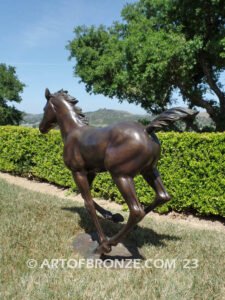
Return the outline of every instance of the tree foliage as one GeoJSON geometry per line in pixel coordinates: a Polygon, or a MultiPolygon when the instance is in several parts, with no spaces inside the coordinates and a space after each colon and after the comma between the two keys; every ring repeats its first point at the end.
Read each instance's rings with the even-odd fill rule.
{"type": "Polygon", "coordinates": [[[9,66],[4,65],[6,64],[0,64],[0,125],[5,125],[9,124],[14,125],[18,125],[22,119],[23,113],[15,108],[14,106],[12,107],[7,104],[10,101],[14,101],[19,103],[22,100],[20,94],[23,90],[24,84],[19,81],[16,74],[15,67],[9,66]]]}
{"type": "Polygon", "coordinates": [[[75,37],[67,46],[70,52],[70,59],[75,58],[76,62],[74,73],[85,83],[87,92],[98,94],[99,93],[112,98],[116,97],[121,101],[126,100],[130,103],[139,104],[148,111],[155,113],[161,112],[166,106],[174,102],[173,91],[179,91],[183,99],[190,107],[204,107],[217,126],[217,130],[225,130],[225,95],[219,78],[225,67],[225,6],[223,0],[201,0],[197,1],[187,0],[142,0],[138,2],[125,5],[121,14],[123,22],[115,22],[112,26],[107,28],[102,25],[97,28],[81,26],[74,29],[75,37]]]}

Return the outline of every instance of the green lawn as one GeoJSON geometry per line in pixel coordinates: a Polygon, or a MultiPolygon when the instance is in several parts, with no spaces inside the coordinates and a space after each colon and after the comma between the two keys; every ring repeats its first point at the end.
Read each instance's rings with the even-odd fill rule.
{"type": "MultiPolygon", "coordinates": [[[[147,260],[152,259],[152,268],[126,269],[119,270],[99,269],[89,269],[84,266],[80,268],[69,268],[59,264],[58,267],[49,268],[48,266],[41,268],[44,260],[50,261],[54,259],[78,260],[80,257],[73,252],[71,246],[76,234],[83,232],[93,232],[94,230],[90,217],[79,203],[33,192],[8,184],[0,179],[0,239],[1,243],[0,250],[1,259],[0,276],[0,299],[39,299],[43,300],[52,299],[119,299],[180,299],[225,299],[225,248],[225,235],[219,232],[196,229],[190,227],[168,223],[158,222],[149,218],[143,220],[130,236],[131,240],[136,240],[138,244],[142,248],[147,260]],[[167,267],[159,268],[154,266],[154,262],[160,262],[159,258],[162,262],[175,260],[175,264],[171,268],[167,267]],[[26,263],[30,259],[36,259],[37,267],[29,268],[26,263]],[[198,266],[196,266],[195,258],[198,262],[198,266]],[[189,259],[189,265],[185,259],[189,259]],[[186,264],[191,268],[185,268],[186,264]]],[[[119,229],[121,225],[117,225],[101,219],[101,223],[105,231],[109,235],[119,229]]]]}

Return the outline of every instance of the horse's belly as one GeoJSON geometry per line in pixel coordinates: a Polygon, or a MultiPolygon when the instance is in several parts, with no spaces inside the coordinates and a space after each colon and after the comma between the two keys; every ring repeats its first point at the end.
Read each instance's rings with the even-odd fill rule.
{"type": "Polygon", "coordinates": [[[88,171],[102,172],[106,171],[105,165],[104,164],[104,160],[100,160],[92,159],[90,160],[86,160],[85,163],[85,169],[88,171]]]}
{"type": "Polygon", "coordinates": [[[97,147],[86,147],[83,149],[82,150],[82,156],[85,166],[86,169],[100,172],[101,171],[105,171],[105,167],[104,162],[105,152],[103,148],[101,147],[95,146],[97,147]]]}

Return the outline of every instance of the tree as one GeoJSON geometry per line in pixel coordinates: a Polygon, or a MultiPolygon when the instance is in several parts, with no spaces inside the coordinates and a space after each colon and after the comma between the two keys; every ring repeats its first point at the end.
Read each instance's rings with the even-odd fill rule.
{"type": "Polygon", "coordinates": [[[9,125],[7,124],[15,125],[19,125],[19,124],[23,117],[23,113],[15,108],[14,106],[12,107],[7,105],[7,102],[10,101],[21,102],[21,97],[19,94],[22,92],[25,85],[19,81],[16,74],[15,67],[9,66],[4,65],[6,64],[0,64],[0,125],[9,125]]]}
{"type": "Polygon", "coordinates": [[[225,6],[223,0],[142,0],[132,4],[127,4],[121,12],[122,22],[115,22],[112,26],[107,28],[102,25],[97,28],[93,26],[89,28],[84,26],[75,28],[75,37],[67,46],[70,52],[70,59],[75,58],[76,62],[74,72],[84,83],[88,92],[97,94],[99,93],[112,98],[116,97],[121,101],[126,100],[130,103],[139,104],[148,111],[159,113],[168,105],[174,103],[173,92],[178,91],[190,108],[201,107],[205,109],[216,124],[217,130],[225,130],[225,95],[220,80],[220,76],[225,67],[225,6]]]}

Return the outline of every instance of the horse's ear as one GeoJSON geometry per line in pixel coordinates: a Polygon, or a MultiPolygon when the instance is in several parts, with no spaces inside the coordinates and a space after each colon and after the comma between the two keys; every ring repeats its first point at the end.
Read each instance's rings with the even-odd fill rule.
{"type": "Polygon", "coordinates": [[[48,101],[51,97],[51,94],[48,88],[46,88],[45,92],[45,96],[48,101]]]}

